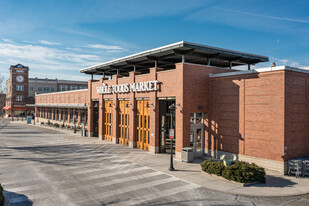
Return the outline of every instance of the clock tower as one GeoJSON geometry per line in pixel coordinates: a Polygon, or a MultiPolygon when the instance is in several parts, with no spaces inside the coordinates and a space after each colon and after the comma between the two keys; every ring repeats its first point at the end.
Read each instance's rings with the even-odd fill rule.
{"type": "Polygon", "coordinates": [[[10,68],[10,78],[7,82],[7,103],[6,101],[7,113],[9,115],[18,116],[24,114],[26,115],[26,105],[28,102],[28,90],[29,84],[28,80],[29,74],[29,67],[25,66],[21,64],[16,64],[18,65],[12,65],[10,68]]]}

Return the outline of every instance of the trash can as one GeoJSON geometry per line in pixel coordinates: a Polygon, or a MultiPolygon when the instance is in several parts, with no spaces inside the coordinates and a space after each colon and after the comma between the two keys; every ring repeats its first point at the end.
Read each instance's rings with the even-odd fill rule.
{"type": "Polygon", "coordinates": [[[185,162],[192,162],[194,158],[193,155],[193,149],[189,147],[184,147],[186,148],[182,148],[182,161],[185,162]]]}
{"type": "Polygon", "coordinates": [[[27,116],[27,124],[31,124],[32,116],[27,116]]]}

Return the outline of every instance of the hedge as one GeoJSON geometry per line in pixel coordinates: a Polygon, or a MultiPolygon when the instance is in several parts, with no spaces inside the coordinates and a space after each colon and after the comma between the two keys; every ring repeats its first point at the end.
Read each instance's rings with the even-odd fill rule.
{"type": "Polygon", "coordinates": [[[242,183],[251,183],[256,182],[265,183],[266,181],[265,172],[264,168],[260,167],[253,163],[249,163],[241,161],[236,162],[233,164],[229,166],[224,166],[223,162],[219,161],[205,160],[201,165],[203,171],[210,174],[215,174],[229,180],[242,183]]]}
{"type": "Polygon", "coordinates": [[[3,195],[3,188],[0,183],[0,206],[2,206],[4,198],[3,195]]]}

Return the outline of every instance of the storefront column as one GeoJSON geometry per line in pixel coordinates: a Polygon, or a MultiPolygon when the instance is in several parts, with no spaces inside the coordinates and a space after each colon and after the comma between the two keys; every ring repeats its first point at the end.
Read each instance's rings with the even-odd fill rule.
{"type": "MultiPolygon", "coordinates": [[[[135,93],[133,92],[132,91],[129,95],[129,109],[130,107],[129,114],[129,147],[134,148],[136,148],[136,114],[136,110],[135,93]]],[[[140,74],[139,72],[130,72],[129,74],[130,82],[133,83],[135,82],[135,75],[140,74]]]]}
{"type": "MultiPolygon", "coordinates": [[[[105,133],[104,128],[104,121],[105,123],[104,114],[104,96],[105,95],[101,94],[99,96],[99,114],[98,135],[100,140],[103,140],[104,134],[105,133]]],[[[105,80],[108,80],[108,78],[103,78],[105,77],[101,78],[100,79],[100,85],[102,85],[105,80]]]]}
{"type": "Polygon", "coordinates": [[[58,121],[61,122],[61,108],[58,108],[58,121]]]}
{"type": "Polygon", "coordinates": [[[182,63],[178,63],[180,64],[175,64],[177,72],[178,77],[177,78],[178,82],[177,84],[179,88],[176,93],[176,97],[175,106],[176,107],[174,115],[175,115],[175,139],[175,159],[181,160],[182,159],[181,154],[182,148],[185,147],[189,147],[190,145],[190,111],[186,111],[186,106],[184,100],[184,64],[182,63]]]}
{"type": "MultiPolygon", "coordinates": [[[[119,108],[118,95],[119,94],[115,93],[113,95],[113,106],[112,123],[112,142],[116,144],[120,143],[119,142],[119,108]]],[[[119,84],[118,83],[118,78],[123,76],[119,75],[113,75],[113,82],[110,84],[115,85],[119,84]]]]}
{"type": "Polygon", "coordinates": [[[93,123],[94,115],[94,103],[92,101],[92,82],[93,84],[94,80],[88,80],[88,92],[89,90],[88,95],[88,114],[87,123],[88,137],[93,137],[94,127],[93,123]]]}
{"type": "Polygon", "coordinates": [[[94,104],[91,100],[90,103],[88,105],[88,128],[87,126],[88,132],[88,137],[93,137],[94,131],[93,118],[94,120],[94,104]]]}
{"type": "Polygon", "coordinates": [[[78,109],[78,111],[77,124],[80,125],[81,123],[81,109],[78,109]]]}
{"type": "Polygon", "coordinates": [[[67,119],[67,123],[70,124],[71,112],[71,108],[67,108],[68,114],[67,119]]]}
{"type": "MultiPolygon", "coordinates": [[[[156,91],[149,92],[149,94],[150,99],[149,103],[150,109],[149,107],[150,116],[150,120],[149,139],[149,152],[154,153],[159,153],[159,104],[157,98],[157,91],[156,91]]],[[[150,74],[153,81],[156,80],[157,80],[157,71],[159,71],[163,70],[162,68],[158,68],[154,67],[156,68],[150,68],[150,74]]]]}
{"type": "Polygon", "coordinates": [[[38,118],[38,109],[35,105],[35,112],[34,117],[34,121],[37,121],[38,120],[37,116],[38,118]]]}
{"type": "Polygon", "coordinates": [[[51,111],[51,120],[55,119],[54,118],[54,114],[55,116],[54,112],[54,108],[52,106],[51,111]]]}

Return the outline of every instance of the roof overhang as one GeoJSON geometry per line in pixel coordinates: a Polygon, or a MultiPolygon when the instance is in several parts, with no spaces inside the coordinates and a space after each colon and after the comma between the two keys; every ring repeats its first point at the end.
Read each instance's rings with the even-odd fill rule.
{"type": "Polygon", "coordinates": [[[264,56],[241,52],[203,45],[182,41],[176,43],[153,49],[128,56],[85,68],[80,70],[81,73],[99,75],[103,74],[108,75],[113,75],[118,73],[126,75],[131,71],[137,71],[143,73],[148,73],[150,68],[155,66],[155,61],[158,68],[170,69],[175,68],[175,63],[182,62],[183,55],[185,58],[185,62],[220,67],[225,67],[245,65],[249,64],[253,65],[257,63],[269,61],[268,57],[264,56]]]}
{"type": "Polygon", "coordinates": [[[89,108],[87,106],[87,104],[34,104],[30,106],[39,107],[43,107],[58,108],[72,108],[81,109],[85,109],[89,108]]]}

